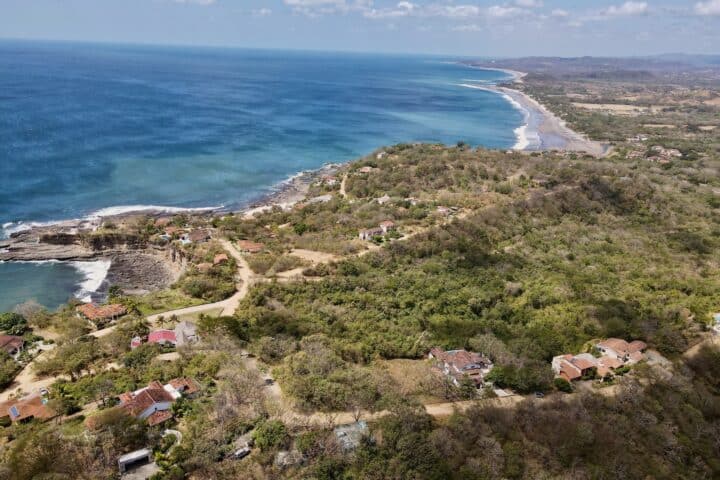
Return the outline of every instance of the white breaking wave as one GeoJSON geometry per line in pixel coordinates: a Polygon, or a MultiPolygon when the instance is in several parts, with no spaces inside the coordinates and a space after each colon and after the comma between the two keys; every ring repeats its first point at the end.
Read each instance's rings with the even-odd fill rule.
{"type": "Polygon", "coordinates": [[[203,212],[223,209],[225,206],[208,207],[190,208],[148,205],[127,205],[123,206],[106,207],[93,212],[81,219],[59,220],[43,222],[29,222],[21,221],[4,223],[0,232],[0,238],[7,237],[14,233],[30,230],[33,228],[50,226],[64,224],[70,224],[96,220],[101,218],[137,212],[179,213],[186,212],[203,212]]]}
{"type": "Polygon", "coordinates": [[[76,261],[69,263],[80,272],[84,276],[84,280],[79,285],[79,289],[74,293],[75,297],[84,302],[88,303],[92,301],[92,294],[98,291],[106,277],[111,265],[111,260],[100,260],[88,262],[76,261]]]}
{"type": "Polygon", "coordinates": [[[522,113],[524,118],[524,124],[514,130],[516,138],[516,142],[512,149],[515,150],[524,150],[533,145],[540,145],[540,140],[539,133],[535,131],[529,131],[530,111],[519,102],[506,93],[482,86],[469,84],[459,84],[463,87],[487,91],[501,95],[506,100],[516,109],[522,113]]]}
{"type": "Polygon", "coordinates": [[[172,207],[167,206],[145,205],[127,205],[123,206],[118,206],[103,208],[92,213],[85,218],[92,219],[119,215],[136,212],[149,212],[175,213],[190,212],[199,212],[217,210],[224,208],[223,206],[194,208],[172,207]]]}

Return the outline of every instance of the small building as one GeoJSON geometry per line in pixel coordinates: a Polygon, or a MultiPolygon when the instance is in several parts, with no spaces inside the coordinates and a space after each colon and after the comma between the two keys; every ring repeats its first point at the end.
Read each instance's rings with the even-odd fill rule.
{"type": "Polygon", "coordinates": [[[178,399],[184,396],[192,399],[200,391],[200,387],[193,379],[187,378],[172,379],[164,385],[157,381],[152,381],[146,387],[119,395],[120,407],[126,411],[131,417],[146,420],[149,426],[157,425],[172,418],[171,405],[178,399]]]}
{"type": "Polygon", "coordinates": [[[200,386],[194,379],[187,377],[183,377],[170,380],[164,387],[176,400],[182,396],[191,399],[196,397],[200,391],[200,386]]]}
{"type": "Polygon", "coordinates": [[[366,421],[359,421],[355,423],[337,426],[333,431],[338,442],[344,452],[349,452],[358,448],[361,444],[363,438],[369,436],[369,430],[366,421]]]}
{"type": "Polygon", "coordinates": [[[369,166],[365,166],[358,169],[358,172],[362,174],[367,174],[371,173],[375,170],[374,167],[369,166]]]}
{"type": "Polygon", "coordinates": [[[17,400],[9,400],[0,404],[0,420],[16,422],[26,422],[35,419],[42,421],[50,420],[59,414],[47,406],[47,398],[38,394],[33,394],[17,400]]]}
{"type": "Polygon", "coordinates": [[[129,470],[141,465],[152,463],[152,451],[146,447],[123,455],[118,458],[118,465],[119,473],[122,474],[129,470]]]}
{"type": "Polygon", "coordinates": [[[229,262],[229,258],[227,254],[223,253],[220,253],[215,255],[213,261],[213,265],[223,265],[229,262]]]}
{"type": "Polygon", "coordinates": [[[720,334],[720,313],[716,313],[713,317],[713,323],[712,328],[716,333],[720,334]]]}
{"type": "Polygon", "coordinates": [[[382,230],[383,234],[386,234],[396,229],[396,227],[395,223],[389,220],[385,221],[384,221],[379,224],[381,230],[382,230]]]}
{"type": "Polygon", "coordinates": [[[552,361],[552,368],[556,375],[570,382],[580,378],[591,373],[593,369],[597,369],[597,361],[592,355],[587,354],[574,355],[570,354],[555,356],[552,361]]]}
{"type": "Polygon", "coordinates": [[[133,350],[141,346],[143,342],[143,340],[140,336],[136,336],[131,339],[130,346],[131,350],[133,350]]]}
{"type": "Polygon", "coordinates": [[[183,320],[177,324],[174,330],[175,338],[175,346],[183,346],[198,342],[200,339],[197,333],[197,325],[190,321],[183,320]]]}
{"type": "Polygon", "coordinates": [[[89,303],[77,307],[76,310],[80,316],[92,322],[96,325],[102,325],[114,321],[127,314],[127,310],[125,306],[120,304],[111,304],[100,306],[94,303],[89,303]]]}
{"type": "Polygon", "coordinates": [[[359,231],[359,240],[371,240],[375,237],[384,235],[383,228],[378,227],[369,229],[359,231]]]}
{"type": "Polygon", "coordinates": [[[24,340],[21,336],[7,335],[0,335],[0,350],[3,350],[16,360],[22,351],[24,346],[24,340]]]}
{"type": "Polygon", "coordinates": [[[262,252],[265,249],[263,244],[246,240],[238,240],[236,244],[240,252],[243,253],[253,254],[262,252]]]}
{"type": "Polygon", "coordinates": [[[164,346],[177,346],[177,339],[175,331],[166,329],[162,329],[160,330],[156,330],[150,333],[148,337],[148,343],[153,343],[158,344],[164,346]]]}
{"type": "Polygon", "coordinates": [[[493,367],[493,363],[486,356],[473,352],[469,352],[465,350],[454,350],[444,351],[438,347],[434,347],[429,351],[428,358],[435,361],[437,366],[443,373],[449,377],[456,386],[460,386],[460,381],[466,377],[473,381],[477,387],[481,387],[484,381],[484,376],[488,374],[493,367]]]}
{"type": "Polygon", "coordinates": [[[212,238],[209,230],[203,229],[192,230],[188,235],[189,242],[196,243],[203,243],[208,241],[212,238]]]}
{"type": "Polygon", "coordinates": [[[321,183],[327,186],[331,186],[331,187],[336,185],[339,183],[337,178],[331,175],[323,175],[321,179],[321,183]]]}
{"type": "Polygon", "coordinates": [[[628,343],[624,340],[615,338],[609,338],[598,343],[595,346],[600,353],[607,356],[616,358],[624,364],[633,364],[643,359],[643,355],[642,352],[647,348],[647,344],[641,341],[637,340],[628,343]]]}

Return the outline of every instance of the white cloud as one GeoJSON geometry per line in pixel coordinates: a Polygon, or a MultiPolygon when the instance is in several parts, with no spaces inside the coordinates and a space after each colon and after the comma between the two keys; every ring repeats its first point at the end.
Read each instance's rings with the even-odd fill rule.
{"type": "Polygon", "coordinates": [[[564,18],[569,16],[569,12],[565,10],[561,9],[555,9],[551,12],[551,16],[556,17],[564,18]]]}
{"type": "Polygon", "coordinates": [[[535,8],[542,7],[543,5],[543,1],[541,0],[515,0],[515,4],[522,7],[527,8],[535,8]]]}
{"type": "Polygon", "coordinates": [[[408,1],[401,1],[394,8],[376,9],[369,9],[364,12],[365,17],[374,19],[391,18],[403,17],[412,15],[417,9],[418,6],[408,1]]]}
{"type": "Polygon", "coordinates": [[[266,17],[272,15],[273,11],[271,9],[267,8],[259,8],[261,9],[252,10],[252,15],[256,17],[266,17]]]}
{"type": "Polygon", "coordinates": [[[694,9],[695,13],[699,15],[720,15],[720,0],[710,0],[706,1],[695,3],[694,9]]]}
{"type": "Polygon", "coordinates": [[[465,25],[460,25],[456,26],[451,29],[452,31],[463,32],[477,32],[482,31],[482,27],[476,24],[469,24],[465,25]]]}
{"type": "Polygon", "coordinates": [[[607,16],[629,16],[642,15],[648,13],[648,3],[646,2],[628,1],[618,6],[611,6],[606,9],[603,13],[607,16]]]}
{"type": "Polygon", "coordinates": [[[217,0],[174,0],[175,3],[188,4],[204,5],[205,6],[214,4],[217,0]]]}
{"type": "Polygon", "coordinates": [[[481,9],[474,5],[458,5],[456,6],[444,6],[437,8],[437,7],[433,9],[439,16],[443,16],[457,18],[461,18],[477,16],[481,14],[481,9]]]}
{"type": "Polygon", "coordinates": [[[519,8],[515,7],[510,7],[504,6],[496,5],[488,8],[487,11],[488,16],[496,18],[502,18],[522,14],[527,12],[519,8]]]}

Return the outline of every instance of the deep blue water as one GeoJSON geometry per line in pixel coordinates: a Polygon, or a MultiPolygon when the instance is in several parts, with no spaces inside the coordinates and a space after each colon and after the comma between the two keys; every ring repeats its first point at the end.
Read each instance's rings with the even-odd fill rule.
{"type": "MultiPolygon", "coordinates": [[[[466,80],[494,81],[505,77],[499,72],[473,70],[448,62],[446,58],[224,49],[39,43],[0,41],[0,224],[46,221],[82,217],[103,208],[130,205],[154,205],[180,207],[240,206],[256,198],[296,172],[321,166],[325,163],[349,161],[382,146],[399,142],[426,141],[453,143],[461,140],[476,145],[506,148],[516,143],[514,131],[524,118],[499,95],[458,86],[466,80]]],[[[8,290],[7,266],[0,264],[0,311],[11,303],[3,292],[8,290]]]]}

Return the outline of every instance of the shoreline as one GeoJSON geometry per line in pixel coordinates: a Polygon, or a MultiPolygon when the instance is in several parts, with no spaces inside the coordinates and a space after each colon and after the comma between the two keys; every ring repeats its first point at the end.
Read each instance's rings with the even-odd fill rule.
{"type": "MultiPolygon", "coordinates": [[[[526,123],[515,130],[517,142],[511,149],[521,151],[534,151],[561,150],[586,153],[596,157],[601,157],[607,153],[607,146],[599,142],[591,140],[568,127],[565,122],[539,102],[521,90],[499,85],[463,83],[463,87],[487,91],[501,95],[515,108],[524,113],[526,123]]],[[[462,63],[469,67],[475,69],[499,71],[510,75],[509,83],[523,83],[523,79],[528,73],[514,70],[473,65],[462,63]]]]}

